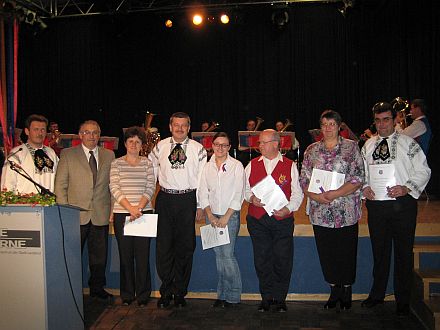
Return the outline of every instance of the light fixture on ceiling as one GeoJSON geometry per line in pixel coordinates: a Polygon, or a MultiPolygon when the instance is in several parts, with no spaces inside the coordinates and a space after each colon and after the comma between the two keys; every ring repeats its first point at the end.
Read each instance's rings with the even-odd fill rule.
{"type": "Polygon", "coordinates": [[[286,7],[279,7],[281,8],[276,8],[273,10],[271,18],[273,26],[278,30],[284,30],[290,20],[289,15],[288,8],[286,7]]]}
{"type": "Polygon", "coordinates": [[[343,3],[341,7],[338,8],[338,11],[345,17],[346,17],[348,10],[354,6],[354,1],[356,0],[343,0],[342,3],[343,3]]]}

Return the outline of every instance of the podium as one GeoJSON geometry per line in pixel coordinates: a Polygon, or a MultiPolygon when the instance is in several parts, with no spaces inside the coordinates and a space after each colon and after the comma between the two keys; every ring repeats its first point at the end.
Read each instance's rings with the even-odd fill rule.
{"type": "Polygon", "coordinates": [[[83,307],[80,234],[79,209],[68,206],[53,206],[49,207],[12,205],[0,208],[0,263],[2,267],[0,285],[1,298],[0,309],[0,329],[83,329],[84,325],[79,314],[83,315],[83,307]],[[66,263],[70,277],[71,289],[66,269],[66,263]]]}

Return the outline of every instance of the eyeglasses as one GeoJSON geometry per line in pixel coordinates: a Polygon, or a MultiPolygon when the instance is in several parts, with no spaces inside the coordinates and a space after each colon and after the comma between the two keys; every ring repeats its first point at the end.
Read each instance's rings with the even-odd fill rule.
{"type": "Polygon", "coordinates": [[[213,143],[212,145],[217,148],[220,148],[225,149],[229,147],[230,146],[229,144],[225,144],[213,143]]]}
{"type": "Polygon", "coordinates": [[[80,134],[85,135],[91,135],[98,136],[100,135],[100,131],[89,131],[88,130],[80,132],[80,134]]]}
{"type": "Polygon", "coordinates": [[[321,123],[320,127],[321,126],[323,128],[328,128],[326,127],[332,128],[332,129],[337,127],[339,125],[335,122],[331,122],[327,123],[321,123]]]}
{"type": "Polygon", "coordinates": [[[266,144],[271,142],[275,142],[277,140],[270,140],[268,141],[258,141],[258,144],[261,145],[266,145],[266,144]]]}

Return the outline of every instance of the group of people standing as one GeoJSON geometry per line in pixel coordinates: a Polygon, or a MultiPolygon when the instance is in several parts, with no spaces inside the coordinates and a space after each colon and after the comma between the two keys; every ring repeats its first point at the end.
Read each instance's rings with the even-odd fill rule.
{"type": "MultiPolygon", "coordinates": [[[[25,131],[28,141],[12,150],[8,159],[14,161],[37,182],[55,192],[58,203],[80,206],[81,248],[88,244],[90,275],[89,284],[91,296],[109,300],[113,296],[104,289],[109,223],[113,221],[120,257],[120,294],[124,306],[136,301],[141,306],[148,303],[151,292],[149,256],[150,238],[125,236],[123,231],[127,216],[131,221],[153,211],[152,203],[158,182],[159,188],[155,202],[155,211],[158,215],[156,247],[156,265],[161,284],[157,308],[166,308],[172,304],[177,307],[185,307],[195,248],[195,220],[204,218],[207,224],[229,230],[230,243],[214,248],[218,275],[217,298],[212,307],[236,307],[240,302],[242,287],[239,265],[233,251],[240,227],[240,211],[244,200],[248,201],[247,227],[252,241],[254,262],[262,299],[258,311],[287,312],[286,302],[293,266],[293,252],[294,212],[298,210],[305,194],[307,198],[307,210],[313,227],[318,254],[325,280],[330,284],[330,297],[323,307],[351,309],[352,286],[355,281],[358,234],[358,222],[361,216],[361,198],[367,198],[368,220],[374,260],[372,290],[362,306],[371,307],[383,303],[390,267],[391,249],[394,244],[395,274],[394,284],[398,315],[409,314],[409,300],[412,265],[412,246],[414,241],[418,198],[428,182],[431,174],[424,152],[416,141],[393,130],[396,112],[388,103],[380,102],[372,110],[378,134],[367,141],[361,151],[356,143],[338,135],[343,118],[333,110],[324,111],[319,120],[323,139],[310,145],[305,152],[300,174],[294,162],[280,153],[280,134],[271,128],[260,132],[258,142],[261,155],[252,159],[246,167],[229,155],[231,144],[227,133],[217,132],[213,139],[213,155],[209,161],[202,145],[188,137],[191,125],[189,116],[182,112],[173,113],[169,122],[171,136],[158,142],[148,157],[139,156],[146,133],[137,127],[128,128],[124,133],[125,155],[116,159],[113,152],[98,146],[101,131],[98,123],[90,120],[82,123],[79,129],[80,145],[62,150],[59,161],[52,149],[43,145],[48,120],[38,114],[27,118],[25,131]],[[287,199],[287,205],[267,213],[263,200],[254,195],[252,187],[270,175],[287,199]],[[318,193],[308,191],[314,169],[344,174],[344,183],[336,189],[318,193]],[[384,164],[393,165],[395,182],[383,192],[373,190],[369,173],[384,164]]],[[[2,188],[22,192],[37,192],[36,188],[5,164],[2,177],[2,188]]]]}

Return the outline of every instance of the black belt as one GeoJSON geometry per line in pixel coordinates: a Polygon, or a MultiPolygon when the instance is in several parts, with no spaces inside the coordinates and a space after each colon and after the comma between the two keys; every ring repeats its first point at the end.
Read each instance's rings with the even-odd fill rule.
{"type": "Polygon", "coordinates": [[[197,189],[190,189],[180,190],[172,189],[168,189],[161,187],[160,186],[160,190],[166,193],[171,194],[184,194],[192,192],[196,190],[197,189]]]}

